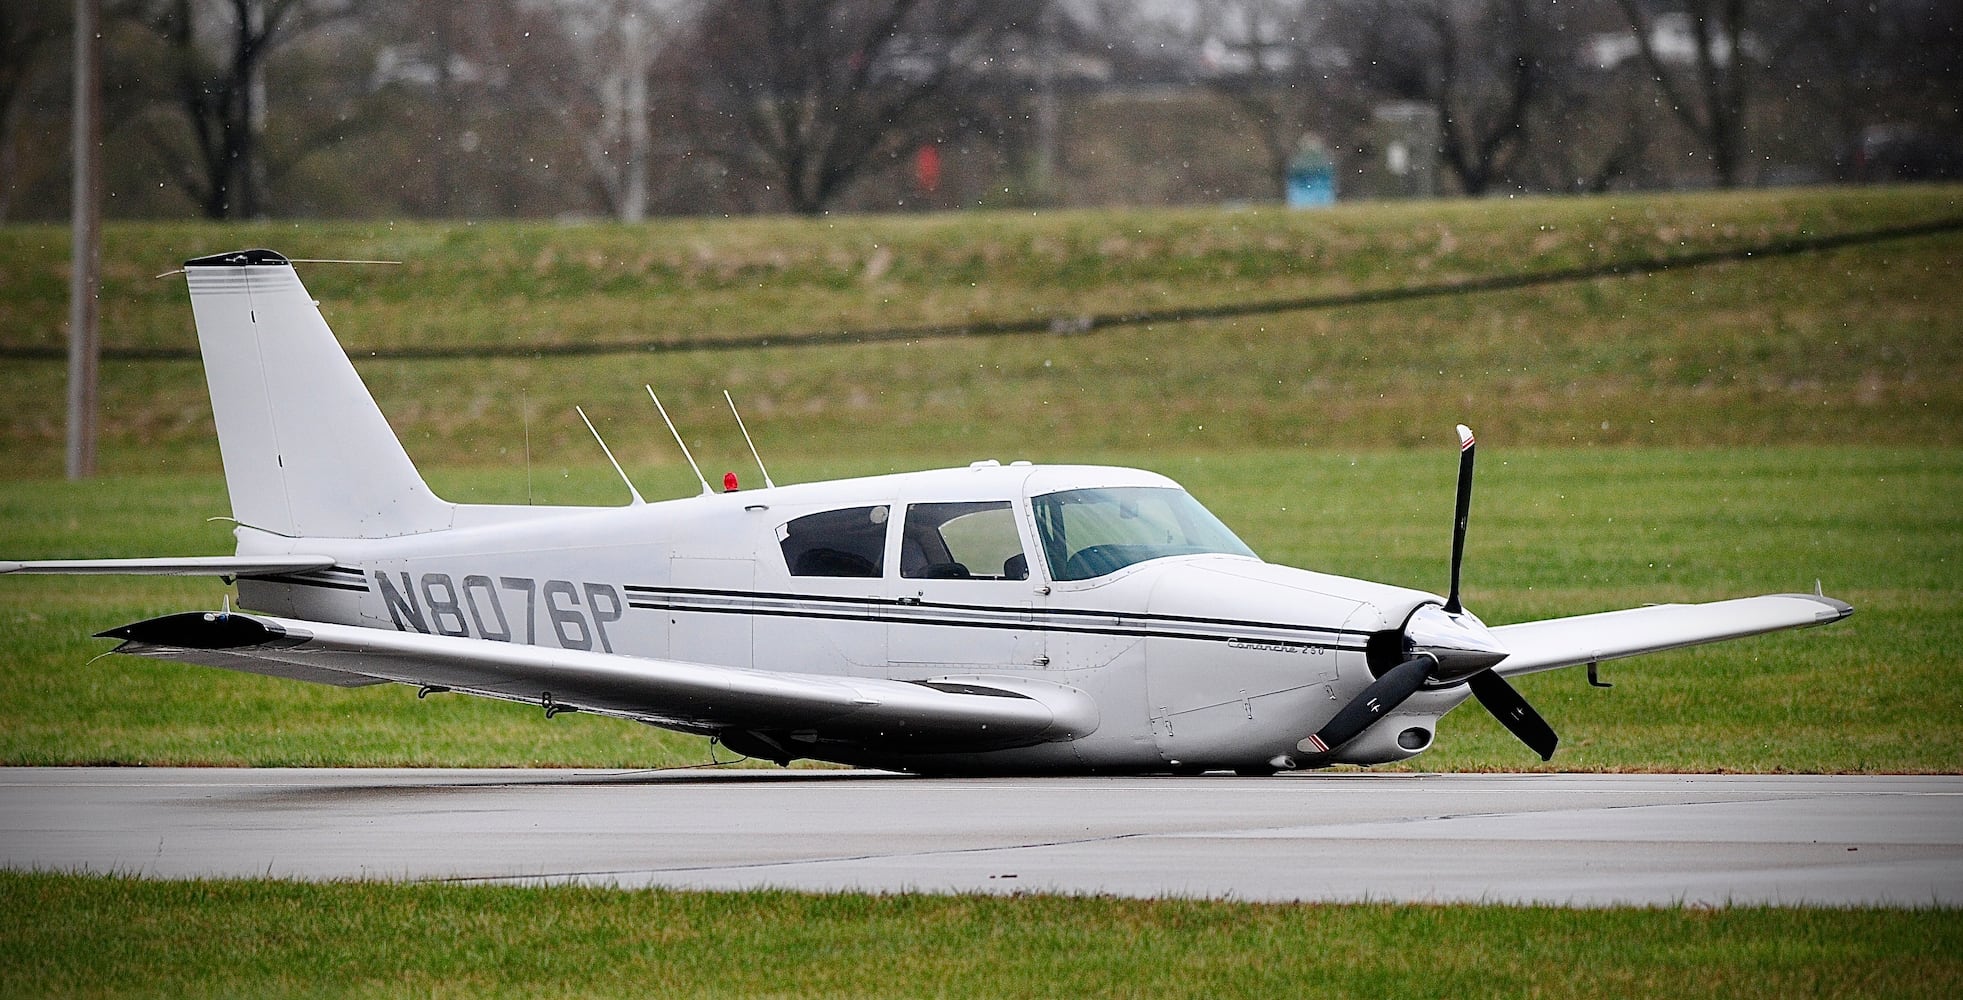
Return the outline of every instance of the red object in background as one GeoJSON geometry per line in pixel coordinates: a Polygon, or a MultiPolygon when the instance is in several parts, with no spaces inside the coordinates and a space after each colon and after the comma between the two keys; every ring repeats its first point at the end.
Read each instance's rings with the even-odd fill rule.
{"type": "Polygon", "coordinates": [[[723,486],[725,492],[736,492],[739,488],[739,483],[737,475],[733,471],[726,472],[723,478],[723,486]]]}
{"type": "Polygon", "coordinates": [[[928,194],[937,193],[941,178],[941,156],[935,144],[923,144],[916,152],[914,159],[914,166],[916,186],[921,191],[928,194]]]}

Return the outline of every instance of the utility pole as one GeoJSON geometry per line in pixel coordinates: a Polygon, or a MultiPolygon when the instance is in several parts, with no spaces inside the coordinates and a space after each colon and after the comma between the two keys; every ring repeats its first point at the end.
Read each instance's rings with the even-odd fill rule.
{"type": "Polygon", "coordinates": [[[623,100],[625,151],[625,173],[619,216],[622,222],[639,223],[646,220],[648,200],[648,160],[650,155],[649,104],[647,77],[652,65],[655,45],[645,22],[647,14],[639,0],[630,0],[622,14],[620,24],[624,81],[623,100]]]}
{"type": "Polygon", "coordinates": [[[262,49],[260,57],[254,59],[247,82],[246,93],[248,104],[246,122],[248,152],[240,179],[242,185],[238,217],[254,221],[265,217],[268,188],[264,139],[266,129],[268,96],[266,78],[266,61],[262,52],[267,38],[266,22],[267,12],[264,2],[253,2],[244,10],[248,38],[253,38],[262,49]]]}
{"type": "Polygon", "coordinates": [[[69,318],[68,424],[66,473],[69,480],[87,479],[95,473],[97,392],[100,347],[98,325],[98,294],[100,263],[100,123],[101,104],[99,23],[101,0],[74,0],[73,181],[71,211],[71,286],[69,318]]]}
{"type": "Polygon", "coordinates": [[[1033,166],[1032,191],[1036,203],[1045,207],[1054,207],[1057,201],[1056,178],[1058,131],[1058,100],[1056,90],[1058,54],[1058,31],[1056,3],[1051,0],[1042,4],[1038,14],[1038,32],[1035,157],[1033,166]]]}

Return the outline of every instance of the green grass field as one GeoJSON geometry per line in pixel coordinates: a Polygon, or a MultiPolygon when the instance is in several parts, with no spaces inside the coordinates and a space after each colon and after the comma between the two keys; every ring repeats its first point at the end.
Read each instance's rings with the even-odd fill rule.
{"type": "Polygon", "coordinates": [[[36,914],[36,921],[0,921],[0,994],[11,996],[310,996],[1069,997],[1092,996],[1381,998],[1386,997],[1952,997],[1963,975],[1963,917],[1957,913],[1769,908],[1622,910],[1366,905],[1268,905],[1162,900],[632,892],[597,889],[150,881],[0,873],[0,912],[36,914]]]}
{"type": "MultiPolygon", "coordinates": [[[[403,267],[303,266],[302,275],[437,491],[456,500],[618,503],[626,498],[570,408],[585,404],[648,497],[689,495],[694,484],[639,386],[658,388],[710,472],[750,467],[719,393],[733,390],[779,482],[1002,458],[1140,465],[1179,478],[1270,560],[1415,586],[1444,587],[1456,421],[1475,426],[1484,447],[1466,566],[1468,603],[1493,624],[1639,604],[1811,589],[1815,578],[1860,611],[1839,625],[1609,664],[1607,691],[1566,670],[1520,681],[1564,741],[1544,766],[1481,712],[1452,714],[1422,769],[1963,772],[1954,726],[1963,702],[1963,287],[1963,234],[1940,235],[1505,292],[1100,331],[819,347],[459,361],[363,359],[363,351],[425,345],[501,347],[668,337],[709,338],[1038,318],[1384,289],[1871,230],[1963,215],[1963,188],[1919,188],[1357,206],[1320,214],[1253,210],[665,221],[648,225],[130,224],[110,227],[103,311],[110,345],[179,348],[194,342],[181,279],[152,279],[187,256],[259,244],[299,257],[391,257],[403,267]]],[[[784,896],[141,881],[0,873],[0,995],[537,994],[1058,995],[1954,995],[1960,983],[1957,913],[1726,909],[1582,912],[1494,908],[784,896]]],[[[677,766],[706,760],[703,743],[628,724],[386,688],[345,691],[186,666],[105,658],[91,633],[154,613],[217,605],[223,588],[206,580],[5,578],[0,595],[0,763],[677,766]]],[[[103,479],[61,482],[62,364],[17,358],[0,363],[0,558],[229,552],[217,452],[197,364],[118,361],[104,366],[103,479]]],[[[0,228],[0,348],[60,344],[66,233],[0,228]]]]}

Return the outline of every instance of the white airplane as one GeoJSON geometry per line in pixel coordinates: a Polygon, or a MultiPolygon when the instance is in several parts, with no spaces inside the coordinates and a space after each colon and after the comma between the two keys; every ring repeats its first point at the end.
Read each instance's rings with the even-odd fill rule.
{"type": "Polygon", "coordinates": [[[1472,485],[1473,435],[1463,427],[1449,594],[1441,595],[1265,563],[1173,480],[1143,470],[1014,462],[721,493],[610,508],[447,503],[427,488],[285,257],[252,249],[191,260],[184,265],[236,524],[234,556],[0,563],[0,572],[199,574],[236,579],[240,610],[180,613],[107,630],[119,652],[348,687],[390,683],[541,705],[546,715],[582,711],[710,737],[735,752],[782,763],[801,758],[928,773],[1273,771],[1406,760],[1430,747],[1441,717],[1472,696],[1545,760],[1558,738],[1507,677],[1842,619],[1854,609],[1815,592],[1663,606],[1489,627],[1461,605],[1458,582],[1472,485]]]}

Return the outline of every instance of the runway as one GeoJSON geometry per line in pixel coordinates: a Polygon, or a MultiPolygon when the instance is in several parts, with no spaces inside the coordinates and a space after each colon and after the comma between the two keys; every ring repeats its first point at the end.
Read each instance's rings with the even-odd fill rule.
{"type": "Polygon", "coordinates": [[[565,882],[706,889],[788,888],[818,891],[1032,892],[1316,901],[1465,901],[1597,906],[1620,904],[1802,904],[1963,905],[1963,777],[1314,774],[1256,778],[1071,778],[952,780],[845,771],[274,770],[270,769],[0,769],[0,864],[10,868],[135,873],[147,876],[565,882]]]}

